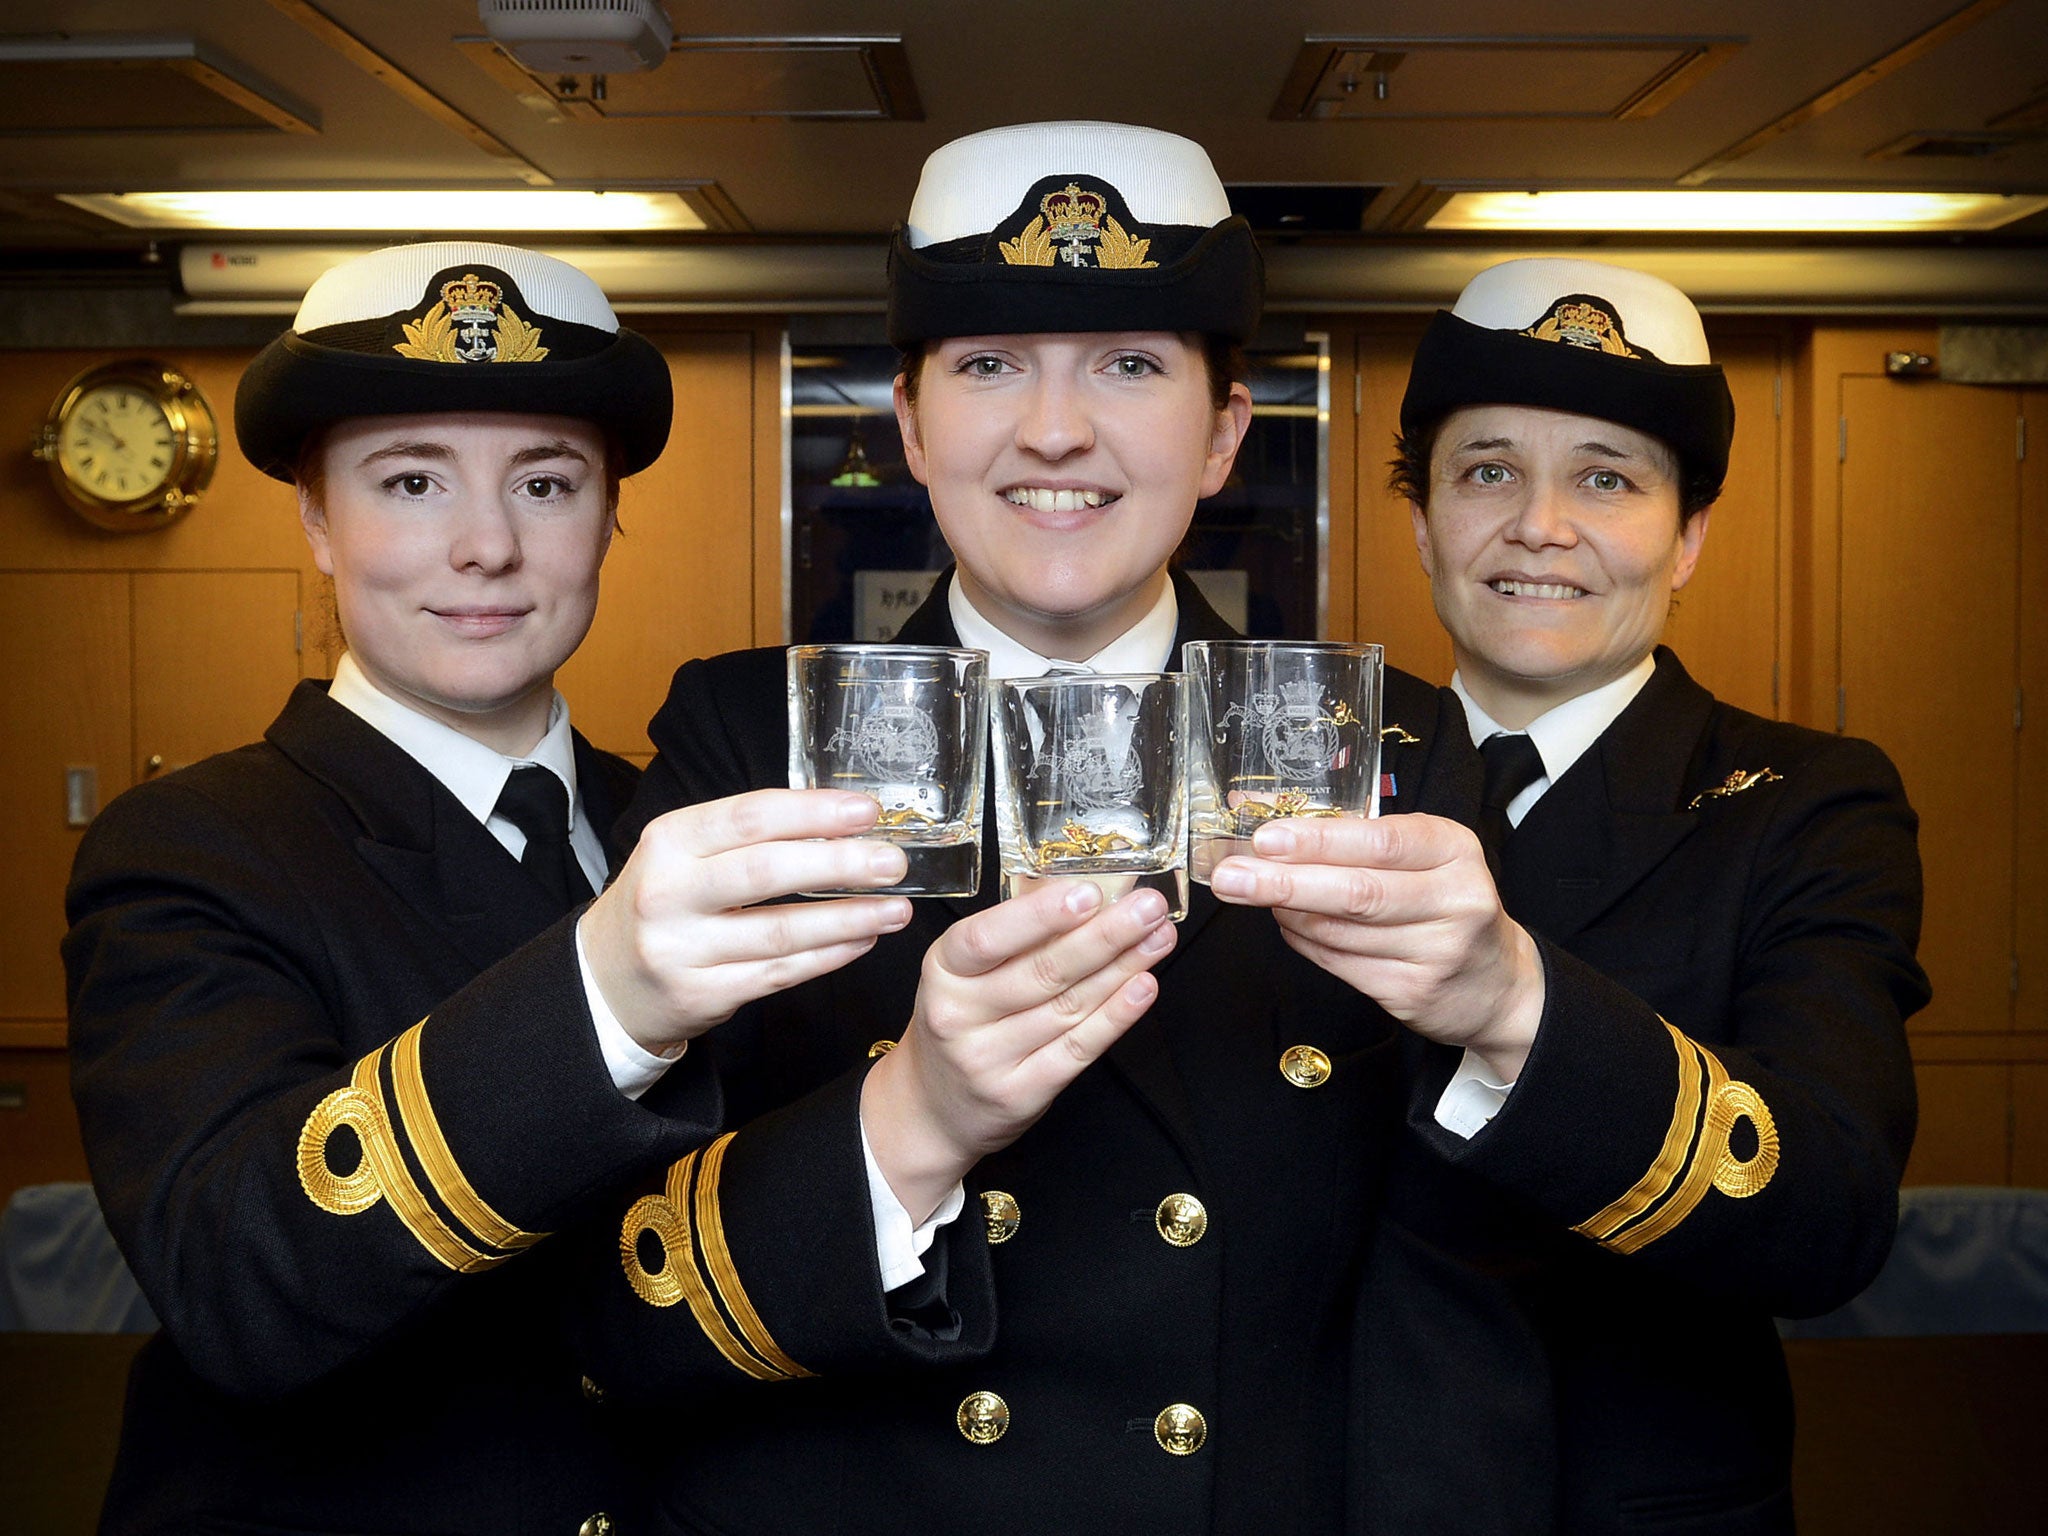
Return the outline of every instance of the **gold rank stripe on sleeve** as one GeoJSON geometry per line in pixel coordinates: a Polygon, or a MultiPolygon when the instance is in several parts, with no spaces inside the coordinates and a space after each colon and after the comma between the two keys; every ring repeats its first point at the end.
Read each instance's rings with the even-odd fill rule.
{"type": "Polygon", "coordinates": [[[780,1348],[759,1316],[737,1274],[724,1233],[719,1205],[719,1186],[724,1158],[735,1134],[729,1131],[705,1149],[695,1195],[696,1226],[712,1281],[746,1341],[755,1354],[789,1378],[812,1376],[780,1348]]]}
{"type": "Polygon", "coordinates": [[[628,1212],[620,1237],[621,1258],[629,1284],[645,1303],[662,1308],[686,1301],[695,1322],[724,1359],[742,1373],[759,1380],[784,1380],[812,1376],[777,1345],[741,1285],[724,1236],[718,1198],[718,1179],[726,1149],[735,1133],[728,1133],[709,1147],[690,1154],[670,1167],[664,1194],[641,1198],[628,1212]],[[638,1242],[644,1233],[652,1233],[662,1248],[661,1269],[650,1272],[641,1261],[638,1242]]]}
{"type": "Polygon", "coordinates": [[[1692,1214],[1712,1187],[1730,1198],[1744,1199],[1766,1188],[1777,1168],[1780,1155],[1778,1132],[1767,1105],[1750,1085],[1731,1079],[1719,1058],[1665,1021],[1679,1059],[1672,1120],[1658,1154],[1643,1176],[1620,1198],[1573,1229],[1620,1253],[1634,1253],[1673,1231],[1692,1214]],[[1758,1146],[1747,1159],[1736,1156],[1730,1144],[1734,1129],[1743,1118],[1750,1121],[1758,1146]]]}
{"type": "Polygon", "coordinates": [[[487,1247],[510,1253],[529,1247],[547,1234],[524,1232],[497,1213],[474,1189],[449,1148],[427,1092],[421,1064],[421,1040],[425,1019],[400,1036],[393,1046],[392,1075],[395,1095],[413,1148],[440,1202],[487,1247]]]}
{"type": "Polygon", "coordinates": [[[328,1095],[315,1106],[299,1133],[296,1156],[301,1187],[315,1206],[334,1215],[354,1217],[385,1201],[427,1253],[452,1271],[474,1273],[493,1268],[538,1238],[505,1224],[468,1186],[440,1134],[418,1073],[417,1025],[390,1048],[382,1047],[357,1061],[349,1085],[328,1095]],[[469,1238],[457,1232],[426,1197],[407,1162],[398,1138],[403,1129],[436,1191],[458,1220],[474,1230],[469,1238]],[[347,1175],[336,1174],[326,1158],[333,1132],[345,1126],[355,1133],[362,1153],[356,1167],[347,1175]],[[383,1062],[388,1048],[393,1053],[393,1080],[403,1124],[391,1114],[383,1088],[383,1062]]]}
{"type": "Polygon", "coordinates": [[[495,1266],[503,1257],[481,1253],[458,1236],[432,1208],[407,1167],[391,1129],[380,1077],[384,1047],[359,1060],[353,1075],[353,1087],[369,1099],[375,1108],[381,1132],[363,1141],[364,1154],[374,1170],[378,1187],[404,1225],[431,1255],[452,1270],[468,1274],[495,1266]]]}

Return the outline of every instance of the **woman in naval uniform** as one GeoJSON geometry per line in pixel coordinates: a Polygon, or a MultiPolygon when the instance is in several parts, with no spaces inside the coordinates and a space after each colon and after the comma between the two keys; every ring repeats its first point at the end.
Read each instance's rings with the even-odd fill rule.
{"type": "MultiPolygon", "coordinates": [[[[1108,904],[1086,888],[919,904],[910,925],[834,978],[779,994],[710,1036],[734,1130],[675,1165],[633,1205],[595,1265],[589,1359],[615,1395],[631,1393],[667,1470],[655,1528],[673,1532],[1313,1532],[1341,1530],[1351,1308],[1397,1104],[1395,1022],[1352,986],[1291,953],[1269,914],[1220,904],[1198,887],[1176,932],[1155,892],[1108,904]]],[[[1222,486],[1251,411],[1230,354],[1254,332],[1262,287],[1259,254],[1199,146],[1146,128],[1056,122],[978,133],[932,155],[890,259],[890,337],[906,354],[896,396],[907,456],[958,562],[899,638],[988,649],[994,676],[1038,676],[1055,662],[1115,673],[1176,668],[1181,642],[1229,632],[1169,561],[1201,498],[1222,486]]],[[[785,780],[783,654],[758,650],[685,665],[651,731],[659,750],[621,835],[666,809],[785,780]]],[[[1413,740],[1389,752],[1394,812],[1477,803],[1477,769],[1451,696],[1390,672],[1385,715],[1413,740]],[[1464,779],[1434,772],[1442,739],[1471,770],[1464,779]]],[[[1407,926],[1416,1015],[1450,1030],[1460,987],[1474,936],[1441,912],[1458,945],[1407,926]]]]}
{"type": "MultiPolygon", "coordinates": [[[[675,1050],[704,1020],[673,1009],[656,1032],[632,1038],[600,1007],[566,917],[608,879],[604,837],[633,791],[635,770],[577,735],[551,680],[592,622],[621,479],[655,460],[671,427],[667,363],[572,265],[522,249],[468,242],[391,248],[337,266],[312,285],[291,329],[256,358],[237,391],[237,436],[254,464],[298,487],[301,520],[349,643],[332,684],[302,682],[262,741],[140,786],[109,805],[82,840],[67,901],[72,1077],[89,1161],[112,1230],[164,1327],[137,1359],[104,1531],[602,1532],[632,1500],[597,1399],[559,1339],[555,1230],[617,1204],[611,1192],[705,1138],[718,1121],[716,1084],[675,1050]]],[[[793,935],[793,966],[834,961],[832,923],[901,904],[821,904],[825,935],[793,935]]],[[[812,853],[844,881],[849,843],[812,853]]],[[[758,895],[799,889],[769,874],[758,895]]]]}
{"type": "MultiPolygon", "coordinates": [[[[1755,716],[1713,699],[1658,642],[1674,595],[1693,576],[1729,458],[1733,403],[1690,300],[1644,273],[1580,260],[1535,258],[1484,271],[1423,336],[1403,404],[1395,484],[1411,501],[1416,542],[1457,661],[1456,689],[1485,764],[1484,812],[1500,876],[1475,898],[1507,912],[1535,936],[1535,968],[1502,994],[1501,1013],[1520,1032],[1487,1060],[1416,1041],[1416,1091],[1362,1308],[1359,1511],[1373,1533],[1685,1532],[1687,1536],[1784,1536],[1791,1528],[1792,1396],[1772,1318],[1838,1307],[1869,1283],[1888,1250],[1916,1106],[1904,1022],[1929,996],[1915,956],[1921,896],[1914,818],[1894,768],[1873,744],[1755,716]]],[[[1329,862],[1291,893],[1339,968],[1348,967],[1343,828],[1307,831],[1329,862]]]]}

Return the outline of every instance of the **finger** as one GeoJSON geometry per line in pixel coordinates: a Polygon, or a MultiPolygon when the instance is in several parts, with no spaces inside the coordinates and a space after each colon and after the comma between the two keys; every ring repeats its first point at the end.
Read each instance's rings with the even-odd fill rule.
{"type": "Polygon", "coordinates": [[[957,977],[982,976],[1060,935],[1086,923],[1103,904],[1102,892],[1088,881],[1045,882],[1019,896],[974,914],[949,927],[933,947],[933,958],[942,969],[957,977]]]}
{"type": "Polygon", "coordinates": [[[880,805],[871,797],[847,791],[765,789],[685,807],[656,818],[643,833],[643,843],[650,835],[686,854],[701,858],[760,843],[849,836],[872,827],[879,815],[880,805]]]}
{"type": "Polygon", "coordinates": [[[1305,817],[1268,821],[1257,828],[1251,841],[1254,855],[1289,862],[1329,864],[1381,869],[1428,870],[1469,858],[1484,861],[1476,835],[1457,822],[1419,813],[1369,819],[1358,817],[1305,817]]]}
{"type": "Polygon", "coordinates": [[[1040,1046],[1019,1066],[1018,1087],[1048,1101],[1104,1055],[1149,1010],[1159,995],[1158,979],[1146,971],[1125,979],[1096,1009],[1040,1046]]]}
{"type": "Polygon", "coordinates": [[[1212,876],[1212,889],[1219,899],[1239,905],[1283,908],[1388,928],[1468,917],[1498,904],[1490,880],[1453,866],[1420,872],[1317,864],[1286,863],[1236,855],[1220,864],[1212,876]]]}
{"type": "Polygon", "coordinates": [[[691,997],[691,1004],[722,1022],[741,1006],[833,972],[870,951],[876,941],[872,937],[758,961],[722,966],[705,974],[702,989],[691,997]]]}
{"type": "Polygon", "coordinates": [[[1109,1003],[1135,977],[1146,974],[1174,950],[1179,934],[1171,923],[1162,922],[1094,970],[1077,978],[1055,993],[1032,1000],[998,1021],[1005,1048],[1016,1058],[1027,1057],[1077,1027],[1109,1003]]]}
{"type": "Polygon", "coordinates": [[[698,969],[760,962],[873,938],[906,927],[912,912],[906,897],[851,898],[750,908],[691,923],[677,934],[678,959],[698,969]]]}
{"type": "MultiPolygon", "coordinates": [[[[1062,905],[1070,914],[1077,906],[1086,914],[1080,924],[1011,954],[998,965],[977,974],[978,1006],[986,1019],[1022,1013],[1060,999],[1078,985],[1116,965],[1135,946],[1162,928],[1171,931],[1165,900],[1157,891],[1138,891],[1104,908],[1091,882],[1082,881],[1072,890],[1060,893],[1062,905]]],[[[976,953],[975,964],[988,957],[976,953]]]]}
{"type": "Polygon", "coordinates": [[[707,913],[727,911],[794,894],[872,889],[898,884],[906,877],[907,861],[901,846],[877,839],[836,838],[817,841],[768,842],[743,846],[693,861],[677,877],[685,883],[685,902],[691,910],[707,913]]]}

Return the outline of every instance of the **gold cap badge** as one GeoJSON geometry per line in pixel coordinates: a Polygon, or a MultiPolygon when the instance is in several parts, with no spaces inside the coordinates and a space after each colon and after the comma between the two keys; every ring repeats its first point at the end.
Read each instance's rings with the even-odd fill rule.
{"type": "Polygon", "coordinates": [[[462,278],[442,284],[439,300],[417,320],[404,322],[402,329],[406,339],[393,347],[401,355],[419,360],[455,363],[540,361],[548,355],[538,327],[528,324],[504,303],[502,285],[467,272],[462,278]]]}

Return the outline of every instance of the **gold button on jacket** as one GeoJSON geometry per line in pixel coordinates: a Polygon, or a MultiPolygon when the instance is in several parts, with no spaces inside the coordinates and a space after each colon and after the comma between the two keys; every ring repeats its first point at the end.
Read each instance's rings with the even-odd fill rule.
{"type": "Polygon", "coordinates": [[[1200,1450],[1206,1440],[1208,1430],[1204,1416],[1189,1404],[1177,1403],[1168,1406],[1158,1414],[1154,1424],[1155,1438],[1160,1447],[1172,1455],[1183,1456],[1191,1455],[1200,1450]]]}
{"type": "Polygon", "coordinates": [[[1175,1247],[1189,1247],[1199,1242],[1207,1232],[1209,1221],[1205,1206],[1192,1194],[1174,1193],[1162,1200],[1155,1211],[1155,1225],[1161,1237],[1175,1247]]]}
{"type": "Polygon", "coordinates": [[[1279,1063],[1281,1074],[1291,1083],[1300,1088],[1315,1088],[1326,1082],[1332,1074],[1332,1065],[1328,1056],[1318,1048],[1306,1045],[1295,1045],[1284,1052],[1279,1063]]]}
{"type": "Polygon", "coordinates": [[[963,1436],[976,1445],[992,1445],[1006,1433],[1010,1422],[1010,1411],[1004,1399],[993,1392],[977,1391],[964,1398],[957,1411],[956,1423],[963,1436]]]}
{"type": "Polygon", "coordinates": [[[602,1511],[590,1516],[581,1523],[578,1530],[578,1536],[613,1536],[614,1524],[610,1516],[602,1511]]]}
{"type": "Polygon", "coordinates": [[[1005,1191],[992,1190],[982,1193],[988,1243],[998,1246],[1015,1236],[1021,1224],[1021,1210],[1015,1198],[1005,1191]]]}
{"type": "Polygon", "coordinates": [[[605,1394],[601,1386],[589,1376],[585,1375],[581,1380],[581,1391],[584,1398],[594,1404],[603,1403],[605,1394]]]}

